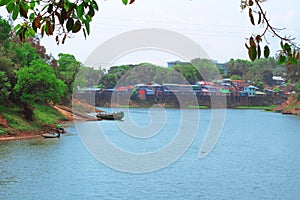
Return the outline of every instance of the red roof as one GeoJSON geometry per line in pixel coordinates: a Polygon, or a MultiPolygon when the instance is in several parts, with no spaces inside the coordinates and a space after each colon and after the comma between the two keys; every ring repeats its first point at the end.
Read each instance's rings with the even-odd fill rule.
{"type": "Polygon", "coordinates": [[[232,82],[240,82],[241,83],[245,81],[241,80],[232,80],[232,82]]]}

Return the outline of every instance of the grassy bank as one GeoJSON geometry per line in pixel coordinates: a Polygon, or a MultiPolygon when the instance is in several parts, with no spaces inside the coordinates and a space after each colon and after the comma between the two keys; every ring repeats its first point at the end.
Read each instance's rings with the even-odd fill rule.
{"type": "Polygon", "coordinates": [[[25,132],[29,132],[38,133],[38,132],[51,129],[55,124],[56,123],[62,120],[66,120],[66,118],[60,113],[55,109],[50,106],[46,105],[43,105],[37,104],[33,106],[34,108],[34,113],[35,119],[34,121],[30,121],[24,118],[21,108],[14,106],[8,107],[4,106],[0,106],[0,112],[7,121],[9,126],[5,128],[0,126],[0,136],[16,136],[19,134],[24,134],[25,132]]]}
{"type": "Polygon", "coordinates": [[[210,107],[206,106],[201,105],[197,106],[187,106],[188,109],[207,109],[210,107]]]}
{"type": "Polygon", "coordinates": [[[235,108],[240,109],[256,109],[260,110],[273,111],[273,109],[274,109],[278,106],[274,105],[270,105],[272,106],[238,106],[235,108]]]}

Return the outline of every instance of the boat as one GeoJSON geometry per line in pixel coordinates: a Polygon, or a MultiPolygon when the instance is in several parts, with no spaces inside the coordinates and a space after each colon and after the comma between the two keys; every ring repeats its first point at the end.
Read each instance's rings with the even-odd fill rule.
{"type": "Polygon", "coordinates": [[[60,133],[46,133],[41,135],[45,138],[59,138],[60,137],[60,133]]]}
{"type": "Polygon", "coordinates": [[[99,112],[96,116],[98,119],[99,120],[121,120],[124,116],[124,112],[110,113],[103,112],[99,112]]]}

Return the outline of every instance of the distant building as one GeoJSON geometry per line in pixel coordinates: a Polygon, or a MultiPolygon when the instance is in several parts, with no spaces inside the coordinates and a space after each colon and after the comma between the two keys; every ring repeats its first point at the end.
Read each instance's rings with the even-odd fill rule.
{"type": "Polygon", "coordinates": [[[228,69],[226,63],[221,63],[215,62],[215,64],[220,72],[226,75],[228,74],[228,69]]]}
{"type": "Polygon", "coordinates": [[[254,97],[256,93],[256,91],[258,88],[252,85],[249,86],[244,88],[244,92],[248,93],[249,98],[250,97],[254,97]]]}
{"type": "Polygon", "coordinates": [[[177,60],[178,61],[173,61],[167,62],[168,68],[172,68],[174,66],[178,64],[192,64],[189,62],[184,62],[177,60]]]}
{"type": "Polygon", "coordinates": [[[275,85],[280,85],[285,82],[285,78],[284,80],[281,76],[273,76],[272,78],[274,86],[275,85]]]}

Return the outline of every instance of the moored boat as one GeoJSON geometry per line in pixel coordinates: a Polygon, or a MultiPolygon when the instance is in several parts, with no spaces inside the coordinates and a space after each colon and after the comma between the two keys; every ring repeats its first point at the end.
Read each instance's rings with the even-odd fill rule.
{"type": "Polygon", "coordinates": [[[60,137],[60,133],[46,133],[41,135],[45,138],[59,138],[60,137]]]}
{"type": "Polygon", "coordinates": [[[100,120],[121,120],[124,116],[124,112],[111,113],[101,112],[97,114],[96,117],[100,120]]]}

